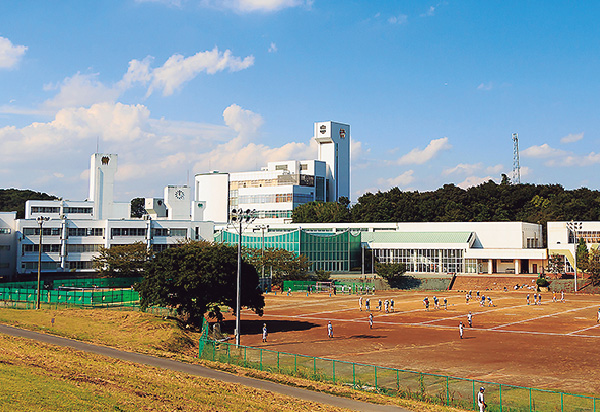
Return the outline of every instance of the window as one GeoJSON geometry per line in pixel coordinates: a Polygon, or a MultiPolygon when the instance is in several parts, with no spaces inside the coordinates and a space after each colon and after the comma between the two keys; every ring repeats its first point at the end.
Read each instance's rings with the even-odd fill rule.
{"type": "Polygon", "coordinates": [[[301,162],[300,167],[301,172],[303,170],[308,170],[308,164],[302,164],[301,162]]]}
{"type": "Polygon", "coordinates": [[[72,261],[67,263],[69,263],[69,269],[80,269],[78,270],[85,269],[91,269],[93,268],[92,263],[91,261],[72,261]]]}
{"type": "MultiPolygon", "coordinates": [[[[59,236],[60,234],[60,228],[44,228],[43,231],[43,236],[59,236]]],[[[39,236],[40,232],[39,228],[24,228],[22,233],[26,236],[39,236]]]]}
{"type": "Polygon", "coordinates": [[[187,235],[187,229],[170,229],[170,236],[182,237],[186,237],[187,235]]]}
{"type": "MultiPolygon", "coordinates": [[[[55,270],[61,265],[57,262],[42,262],[41,269],[44,270],[55,270]]],[[[25,270],[37,270],[38,266],[38,262],[36,261],[34,262],[23,262],[21,267],[25,270]]]]}
{"type": "Polygon", "coordinates": [[[69,228],[68,231],[68,235],[71,236],[104,236],[104,228],[69,228]]]}
{"type": "Polygon", "coordinates": [[[101,249],[99,248],[103,245],[97,244],[71,244],[67,245],[67,252],[70,253],[82,253],[97,252],[101,249]]]}
{"type": "Polygon", "coordinates": [[[69,213],[74,214],[92,214],[93,212],[93,208],[91,207],[65,207],[64,209],[64,213],[69,214],[69,213]]]}
{"type": "Polygon", "coordinates": [[[146,228],[113,228],[111,231],[111,235],[114,236],[126,236],[141,237],[145,237],[146,235],[146,228]]]}
{"type": "Polygon", "coordinates": [[[9,263],[0,263],[0,269],[7,269],[11,266],[10,265],[9,263]]]}
{"type": "MultiPolygon", "coordinates": [[[[59,253],[60,251],[60,244],[43,244],[42,251],[44,253],[59,253]]],[[[39,245],[37,244],[24,244],[23,247],[23,252],[39,252],[39,245]]]]}
{"type": "Polygon", "coordinates": [[[31,208],[31,212],[32,214],[39,213],[51,213],[56,214],[60,213],[60,207],[52,207],[36,206],[32,206],[31,208]]]}
{"type": "Polygon", "coordinates": [[[0,251],[9,251],[10,249],[10,245],[0,245],[0,251]]]}
{"type": "Polygon", "coordinates": [[[152,247],[153,252],[158,253],[163,251],[172,246],[168,244],[153,244],[152,247]]]}
{"type": "Polygon", "coordinates": [[[288,170],[288,166],[286,165],[276,165],[275,168],[275,170],[288,170]]]}
{"type": "Polygon", "coordinates": [[[169,230],[166,228],[156,228],[152,229],[152,236],[155,237],[165,237],[169,235],[169,230]]]}
{"type": "Polygon", "coordinates": [[[9,234],[11,233],[11,229],[9,228],[0,228],[0,234],[9,234]]]}

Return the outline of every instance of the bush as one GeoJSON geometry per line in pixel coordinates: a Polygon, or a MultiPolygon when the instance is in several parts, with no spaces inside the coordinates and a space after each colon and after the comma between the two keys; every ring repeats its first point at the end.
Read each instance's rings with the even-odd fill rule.
{"type": "Polygon", "coordinates": [[[536,281],[537,286],[542,287],[548,287],[549,285],[550,284],[546,278],[545,274],[540,274],[536,281]]]}

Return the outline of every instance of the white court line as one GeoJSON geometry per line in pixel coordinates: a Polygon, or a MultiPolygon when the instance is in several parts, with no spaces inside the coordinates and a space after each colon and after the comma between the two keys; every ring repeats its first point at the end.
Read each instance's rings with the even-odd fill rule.
{"type": "Polygon", "coordinates": [[[497,326],[491,329],[492,330],[497,330],[497,329],[516,324],[523,323],[544,318],[562,314],[591,308],[597,306],[595,305],[591,306],[587,306],[587,307],[571,309],[566,311],[550,314],[536,317],[518,321],[512,322],[497,326]]]}
{"type": "Polygon", "coordinates": [[[593,326],[588,328],[583,329],[569,333],[567,334],[569,335],[573,335],[577,333],[593,329],[598,327],[600,324],[597,324],[593,326]]]}
{"type": "MultiPolygon", "coordinates": [[[[501,330],[494,328],[465,328],[469,331],[486,332],[507,333],[533,335],[552,336],[566,337],[589,338],[600,339],[600,335],[581,335],[583,334],[574,335],[571,333],[575,333],[590,329],[590,328],[575,332],[569,333],[544,332],[530,331],[506,330],[501,330]]],[[[379,322],[375,321],[375,327],[382,325],[399,325],[441,329],[450,330],[456,330],[458,327],[439,325],[405,322],[379,322]]],[[[368,318],[362,319],[334,319],[335,322],[342,322],[365,323],[365,326],[368,322],[368,318]]],[[[313,317],[311,318],[305,317],[301,319],[312,320],[319,320],[326,321],[331,319],[327,318],[313,317]]],[[[264,314],[263,317],[268,316],[282,317],[277,315],[270,315],[264,314]]],[[[296,318],[299,316],[288,316],[291,318],[296,318]]]]}

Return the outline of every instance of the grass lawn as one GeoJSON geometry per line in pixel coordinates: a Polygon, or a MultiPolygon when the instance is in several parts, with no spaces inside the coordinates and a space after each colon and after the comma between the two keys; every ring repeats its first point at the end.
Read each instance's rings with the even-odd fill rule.
{"type": "MultiPolygon", "coordinates": [[[[158,410],[213,411],[330,410],[334,411],[342,409],[303,401],[270,392],[130,363],[96,355],[0,334],[0,407],[0,411],[54,411],[121,411],[158,410]]],[[[101,309],[24,310],[0,308],[0,323],[140,353],[162,356],[202,364],[234,373],[329,393],[336,395],[379,404],[390,403],[416,411],[459,411],[458,409],[387,397],[336,385],[198,360],[197,352],[199,334],[181,329],[177,321],[139,312],[101,309]]]]}

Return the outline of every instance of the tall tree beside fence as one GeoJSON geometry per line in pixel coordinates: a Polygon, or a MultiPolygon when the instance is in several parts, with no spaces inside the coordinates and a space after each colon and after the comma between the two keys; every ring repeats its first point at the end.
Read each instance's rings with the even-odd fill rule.
{"type": "MultiPolygon", "coordinates": [[[[229,245],[195,241],[188,241],[175,248],[170,248],[160,253],[146,265],[145,276],[137,289],[140,293],[140,304],[143,309],[154,305],[174,308],[191,323],[200,328],[205,313],[212,317],[222,318],[219,306],[236,307],[237,248],[229,245]]],[[[259,315],[263,315],[264,299],[259,288],[258,274],[255,267],[243,260],[241,283],[241,305],[251,309],[259,315]]]]}

